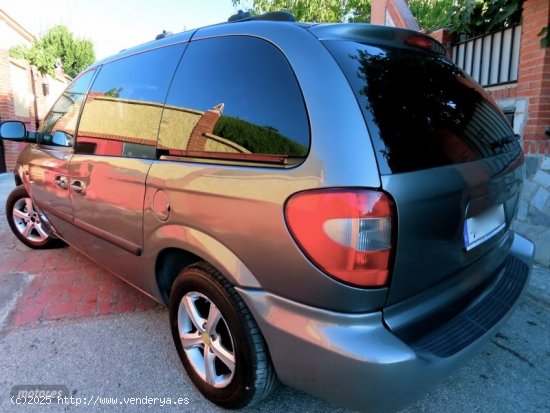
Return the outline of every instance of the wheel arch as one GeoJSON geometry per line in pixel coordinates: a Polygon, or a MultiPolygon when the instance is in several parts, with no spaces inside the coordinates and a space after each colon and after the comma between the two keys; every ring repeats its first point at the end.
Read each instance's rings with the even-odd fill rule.
{"type": "Polygon", "coordinates": [[[165,304],[168,304],[169,297],[171,288],[174,281],[180,272],[185,268],[202,260],[201,258],[194,254],[183,249],[170,247],[163,250],[159,253],[156,260],[155,269],[156,281],[161,297],[165,304]]]}
{"type": "Polygon", "coordinates": [[[261,288],[260,283],[241,260],[230,250],[214,238],[198,230],[181,226],[165,226],[153,238],[158,240],[163,239],[162,245],[156,254],[155,263],[155,277],[158,290],[164,303],[168,302],[170,290],[175,279],[184,268],[201,261],[205,262],[216,270],[233,285],[238,287],[261,288]]]}

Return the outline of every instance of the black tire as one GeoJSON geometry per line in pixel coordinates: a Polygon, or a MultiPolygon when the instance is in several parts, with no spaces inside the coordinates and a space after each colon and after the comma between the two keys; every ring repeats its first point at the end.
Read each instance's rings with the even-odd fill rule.
{"type": "Polygon", "coordinates": [[[31,199],[24,186],[17,186],[9,195],[6,202],[6,215],[8,223],[12,231],[19,240],[28,247],[35,249],[44,249],[60,247],[65,245],[63,241],[53,236],[46,223],[40,220],[38,213],[35,210],[31,199]],[[26,234],[24,230],[25,225],[29,225],[30,231],[26,234]],[[21,216],[15,216],[17,210],[21,216]],[[26,215],[27,218],[22,217],[26,215]]]}
{"type": "MultiPolygon", "coordinates": [[[[186,268],[179,274],[172,286],[169,301],[170,324],[174,342],[181,360],[189,376],[195,385],[208,400],[224,408],[235,409],[253,405],[268,396],[276,387],[278,380],[270,359],[266,344],[256,323],[247,307],[232,285],[220,274],[206,263],[199,263],[186,268]],[[214,377],[221,377],[221,384],[208,383],[206,378],[199,373],[202,355],[203,359],[202,363],[207,366],[206,355],[209,348],[216,342],[224,344],[228,352],[234,355],[234,369],[232,374],[222,359],[215,359],[214,377]],[[189,312],[182,301],[184,297],[189,300],[194,298],[193,305],[205,323],[200,330],[190,324],[189,312]],[[212,308],[219,310],[221,318],[211,336],[208,332],[206,319],[212,308]],[[201,337],[202,343],[184,349],[180,335],[180,327],[183,332],[201,337]]],[[[208,367],[204,367],[205,375],[208,367]]]]}

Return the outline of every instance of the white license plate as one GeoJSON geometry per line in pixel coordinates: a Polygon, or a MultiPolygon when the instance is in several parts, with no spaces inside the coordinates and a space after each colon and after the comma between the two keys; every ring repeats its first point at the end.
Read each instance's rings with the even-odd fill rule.
{"type": "Polygon", "coordinates": [[[467,252],[468,251],[481,244],[500,232],[505,226],[505,216],[503,204],[500,204],[474,217],[469,218],[465,221],[464,230],[464,241],[467,252]]]}

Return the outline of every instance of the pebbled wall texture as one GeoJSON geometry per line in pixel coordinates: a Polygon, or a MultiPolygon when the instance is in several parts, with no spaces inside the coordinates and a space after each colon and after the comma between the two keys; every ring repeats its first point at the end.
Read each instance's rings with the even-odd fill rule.
{"type": "Polygon", "coordinates": [[[512,226],[514,230],[535,242],[536,246],[536,262],[550,269],[550,157],[546,157],[526,156],[527,175],[522,188],[516,220],[512,226]]]}

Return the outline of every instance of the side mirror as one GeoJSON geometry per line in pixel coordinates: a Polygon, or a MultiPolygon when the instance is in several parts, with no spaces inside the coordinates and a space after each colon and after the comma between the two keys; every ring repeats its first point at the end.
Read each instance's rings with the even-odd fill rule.
{"type": "Polygon", "coordinates": [[[26,126],[23,122],[19,121],[7,121],[0,123],[0,138],[8,140],[21,141],[25,141],[27,136],[26,126]]]}

